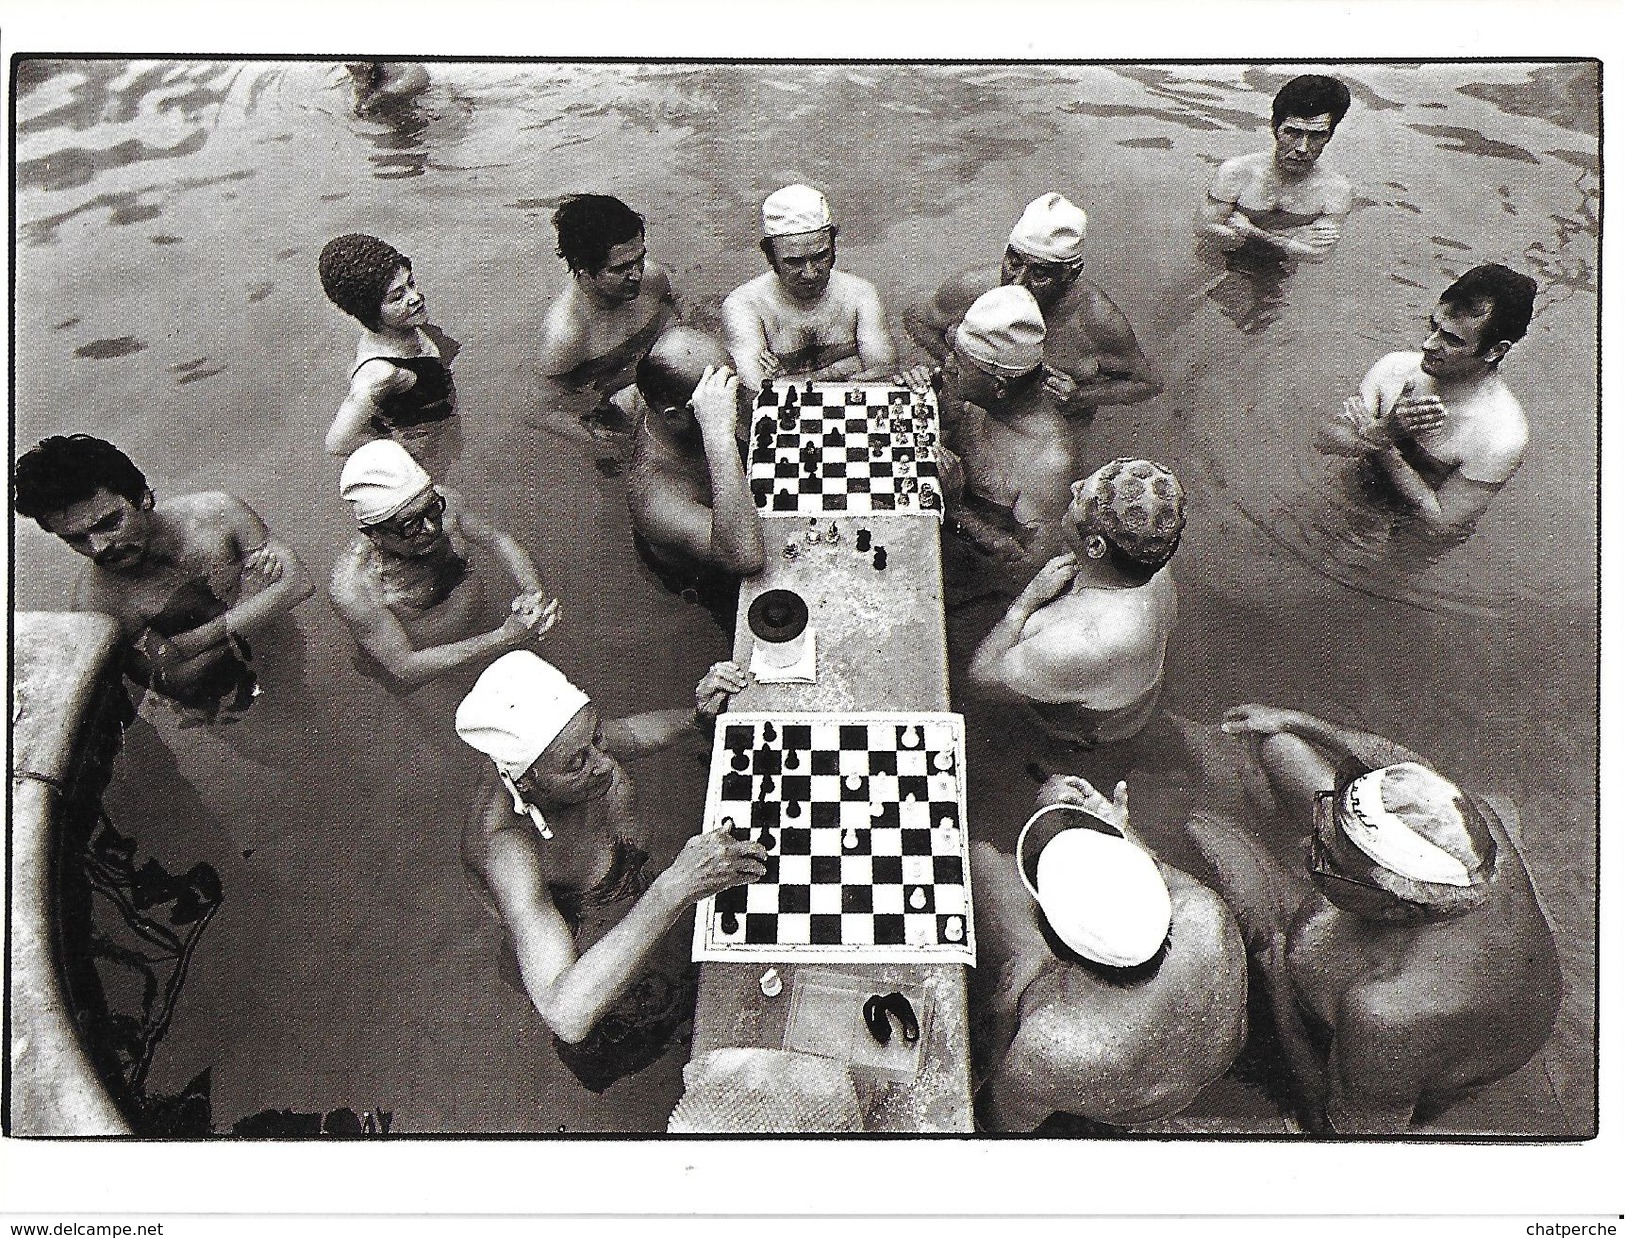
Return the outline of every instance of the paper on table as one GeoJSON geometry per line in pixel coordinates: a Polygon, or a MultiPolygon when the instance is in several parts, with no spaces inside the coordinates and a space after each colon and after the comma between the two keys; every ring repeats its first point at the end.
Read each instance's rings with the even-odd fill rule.
{"type": "Polygon", "coordinates": [[[809,628],[806,632],[803,656],[795,663],[788,666],[778,667],[767,665],[762,656],[760,643],[754,641],[750,670],[760,683],[816,683],[815,669],[816,665],[816,630],[809,628]]]}

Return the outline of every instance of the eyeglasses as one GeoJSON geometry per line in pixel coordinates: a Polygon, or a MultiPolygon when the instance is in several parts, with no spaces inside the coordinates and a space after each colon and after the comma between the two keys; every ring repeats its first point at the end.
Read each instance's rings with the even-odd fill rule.
{"type": "Polygon", "coordinates": [[[445,498],[438,494],[417,514],[360,526],[366,531],[382,533],[403,539],[413,537],[425,531],[433,524],[438,524],[444,515],[447,507],[445,498]]]}
{"type": "Polygon", "coordinates": [[[1339,792],[1322,790],[1315,792],[1314,819],[1309,848],[1309,871],[1314,875],[1385,894],[1390,892],[1370,882],[1348,876],[1335,870],[1335,861],[1323,842],[1324,832],[1333,829],[1340,829],[1335,820],[1335,801],[1339,792]]]}

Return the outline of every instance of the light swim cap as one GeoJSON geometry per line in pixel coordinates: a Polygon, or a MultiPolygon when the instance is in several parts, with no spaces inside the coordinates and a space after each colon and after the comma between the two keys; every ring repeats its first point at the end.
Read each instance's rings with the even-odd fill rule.
{"type": "Polygon", "coordinates": [[[388,520],[432,487],[432,480],[415,459],[397,442],[389,438],[366,442],[348,457],[341,473],[340,496],[351,505],[358,523],[364,526],[388,520]]]}
{"type": "Polygon", "coordinates": [[[1073,486],[1073,497],[1085,503],[1078,523],[1083,530],[1104,535],[1131,559],[1160,568],[1176,551],[1185,522],[1183,490],[1174,474],[1164,465],[1143,459],[1117,458],[1073,486]]]}
{"type": "Polygon", "coordinates": [[[584,706],[590,703],[589,697],[567,679],[561,672],[531,651],[517,650],[507,653],[486,668],[457,709],[455,719],[457,733],[469,745],[488,756],[508,782],[522,776],[584,706]]]}
{"type": "Polygon", "coordinates": [[[1335,819],[1348,840],[1381,868],[1412,881],[1467,888],[1485,881],[1494,862],[1495,844],[1477,811],[1469,809],[1459,788],[1435,772],[1415,762],[1404,762],[1373,770],[1350,782],[1342,794],[1335,819]]]}
{"type": "Polygon", "coordinates": [[[1044,814],[1060,809],[1082,812],[1075,804],[1050,804],[1040,809],[1027,821],[1017,842],[1018,873],[1058,938],[1079,956],[1112,967],[1133,967],[1152,959],[1167,939],[1172,917],[1171,897],[1159,867],[1148,853],[1116,832],[1106,833],[1083,827],[1064,828],[1043,847],[1036,864],[1036,884],[1028,881],[1020,850],[1027,832],[1044,814]]]}
{"type": "Polygon", "coordinates": [[[764,238],[793,235],[816,231],[833,226],[827,201],[822,193],[806,185],[797,183],[789,185],[775,192],[764,201],[762,208],[762,226],[764,238]]]}
{"type": "Polygon", "coordinates": [[[370,328],[377,329],[384,294],[397,271],[411,265],[409,260],[390,244],[368,234],[349,234],[329,240],[319,258],[318,271],[325,293],[336,306],[370,328]]]}
{"type": "Polygon", "coordinates": [[[1042,362],[1046,329],[1040,308],[1031,293],[1022,286],[999,286],[979,297],[969,308],[953,333],[954,344],[981,369],[1002,377],[1013,378],[1028,374],[1042,362]]]}
{"type": "Polygon", "coordinates": [[[1057,192],[1040,196],[1027,206],[1010,234],[1009,245],[1023,256],[1038,262],[1068,264],[1081,261],[1087,224],[1086,213],[1057,192]]]}

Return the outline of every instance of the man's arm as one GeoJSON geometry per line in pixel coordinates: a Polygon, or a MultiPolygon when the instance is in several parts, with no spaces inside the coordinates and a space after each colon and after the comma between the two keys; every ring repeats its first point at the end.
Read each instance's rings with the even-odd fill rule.
{"type": "Polygon", "coordinates": [[[692,711],[676,710],[653,711],[603,723],[604,746],[617,758],[634,758],[665,749],[696,733],[709,734],[717,718],[733,695],[742,690],[749,682],[747,673],[731,660],[712,664],[695,689],[695,707],[692,711]]]}
{"type": "Polygon", "coordinates": [[[1131,324],[1107,294],[1094,287],[1079,312],[1084,321],[1079,324],[1094,346],[1096,369],[1092,374],[1069,374],[1075,384],[1071,391],[1062,390],[1056,400],[1057,407],[1066,416],[1091,416],[1100,406],[1132,404],[1151,398],[1163,390],[1143,353],[1131,324]]]}
{"type": "Polygon", "coordinates": [[[1282,709],[1256,704],[1235,706],[1227,712],[1222,729],[1231,734],[1249,733],[1263,737],[1274,734],[1296,735],[1331,756],[1334,767],[1348,761],[1373,769],[1404,762],[1413,762],[1432,767],[1426,759],[1396,742],[1381,736],[1349,729],[1300,711],[1282,709]]]}
{"type": "Polygon", "coordinates": [[[571,287],[549,307],[542,323],[538,369],[545,378],[563,379],[589,358],[587,351],[589,333],[574,304],[575,292],[571,287]]]}
{"type": "Polygon", "coordinates": [[[1076,573],[1076,557],[1069,553],[1053,557],[1034,577],[978,647],[968,671],[972,682],[987,695],[1008,699],[1053,700],[1064,694],[1066,687],[1060,676],[1076,679],[1079,667],[1095,660],[1086,635],[1076,633],[1064,662],[1041,636],[1025,641],[1022,632],[1032,616],[1069,586],[1076,573]]]}
{"type": "Polygon", "coordinates": [[[856,317],[855,332],[858,366],[851,376],[857,380],[891,375],[896,369],[896,349],[885,319],[885,315],[876,288],[866,280],[858,280],[854,277],[853,285],[856,317]]]}
{"type": "Polygon", "coordinates": [[[1425,1029],[1394,1018],[1407,1012],[1392,1003],[1405,1000],[1396,986],[1377,983],[1353,988],[1345,995],[1338,1014],[1327,1066],[1323,1110],[1329,1129],[1344,1135],[1392,1135],[1407,1132],[1426,1083],[1424,1073],[1433,1066],[1432,1039],[1425,1029]]]}
{"type": "Polygon", "coordinates": [[[1501,488],[1503,483],[1478,482],[1465,477],[1457,470],[1435,491],[1410,464],[1394,445],[1375,453],[1375,460],[1411,508],[1418,523],[1427,534],[1441,538],[1469,531],[1501,488]]]}
{"type": "Polygon", "coordinates": [[[314,583],[297,554],[287,545],[272,539],[263,521],[248,505],[230,495],[223,495],[218,513],[237,552],[237,578],[234,582],[239,600],[218,617],[192,629],[169,636],[168,643],[183,656],[191,658],[227,641],[229,635],[249,633],[293,609],[314,592],[314,583]]]}
{"type": "Polygon", "coordinates": [[[544,587],[530,555],[510,534],[498,529],[483,517],[461,509],[461,499],[454,492],[442,487],[442,493],[453,501],[448,504],[454,514],[448,523],[462,531],[470,541],[492,550],[499,558],[523,594],[538,594],[544,592],[544,587]]]}
{"type": "Polygon", "coordinates": [[[1238,199],[1250,182],[1252,173],[1243,157],[1225,161],[1218,169],[1199,210],[1196,222],[1197,237],[1211,241],[1224,251],[1240,247],[1251,233],[1260,232],[1237,207],[1238,199]]]}
{"type": "Polygon", "coordinates": [[[762,319],[750,296],[753,287],[749,283],[733,291],[723,302],[722,313],[725,341],[744,389],[753,395],[760,390],[765,374],[762,358],[771,353],[762,319]]]}

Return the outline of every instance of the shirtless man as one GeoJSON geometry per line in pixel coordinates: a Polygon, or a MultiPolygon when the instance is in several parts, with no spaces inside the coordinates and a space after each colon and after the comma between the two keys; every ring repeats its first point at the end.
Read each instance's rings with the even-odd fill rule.
{"type": "Polygon", "coordinates": [[[462,449],[461,418],[456,415],[457,392],[450,367],[461,346],[428,320],[427,303],[417,287],[410,260],[386,242],[365,234],[348,234],[329,241],[319,258],[319,276],[330,300],[364,327],[351,371],[349,389],[328,430],[324,445],[328,454],[344,458],[364,443],[383,436],[399,442],[434,476],[442,479],[462,449]]]}
{"type": "Polygon", "coordinates": [[[1445,290],[1434,313],[1420,352],[1396,352],[1381,358],[1365,376],[1359,396],[1346,398],[1342,409],[1321,430],[1316,444],[1323,452],[1360,459],[1366,494],[1398,512],[1399,521],[1431,541],[1449,543],[1468,537],[1491,500],[1521,464],[1529,429],[1521,406],[1500,378],[1498,365],[1511,346],[1526,333],[1537,288],[1533,280],[1496,263],[1474,267],[1445,290]]]}
{"type": "Polygon", "coordinates": [[[1308,829],[1307,876],[1285,870],[1250,832],[1214,816],[1192,818],[1189,836],[1215,867],[1220,890],[1235,913],[1267,994],[1296,1090],[1302,1123],[1310,1132],[1364,1135],[1403,1133],[1481,1086],[1511,1074],[1537,1053],[1555,1025],[1562,985],[1554,940],[1508,830],[1514,811],[1461,792],[1414,753],[1387,739],[1350,730],[1299,712],[1244,704],[1229,711],[1222,729],[1253,738],[1276,810],[1300,830],[1308,829]]]}
{"type": "Polygon", "coordinates": [[[310,577],[293,549],[272,538],[262,519],[241,500],[217,490],[158,501],[140,470],[113,444],[85,435],[47,437],[18,461],[14,477],[16,510],[92,561],[75,589],[74,608],[111,615],[124,635],[123,669],[132,680],[211,720],[232,720],[250,704],[257,690],[247,637],[265,633],[314,591],[310,577]]]}
{"type": "Polygon", "coordinates": [[[1270,255],[1291,260],[1322,261],[1340,239],[1342,223],[1352,208],[1352,186],[1343,176],[1318,166],[1319,157],[1350,105],[1349,89],[1335,78],[1305,74],[1286,83],[1275,96],[1271,120],[1274,148],[1229,159],[1220,165],[1197,220],[1197,235],[1227,251],[1254,245],[1270,255]]]}
{"type": "Polygon", "coordinates": [[[1060,527],[1069,549],[1042,568],[980,645],[968,670],[973,683],[991,695],[1026,701],[1048,733],[1084,751],[1125,741],[1143,731],[1155,713],[1160,695],[1167,642],[1178,612],[1174,581],[1165,567],[1177,549],[1184,524],[1183,491],[1167,468],[1145,460],[1117,459],[1073,486],[1073,500],[1060,527]]]}
{"type": "Polygon", "coordinates": [[[1081,777],[1057,776],[1043,784],[1013,860],[985,841],[973,843],[971,865],[980,959],[971,982],[987,991],[974,1005],[985,1019],[972,1046],[983,1077],[977,1108],[983,1127],[1000,1131],[1030,1131],[1058,1111],[1117,1126],[1130,1126],[1176,1115],[1232,1064],[1245,1039],[1248,959],[1235,920],[1217,894],[1187,874],[1157,859],[1129,826],[1125,783],[1110,802],[1081,777]]]}
{"type": "Polygon", "coordinates": [[[660,711],[604,722],[590,699],[550,665],[527,650],[507,653],[484,672],[456,712],[457,731],[469,745],[493,759],[501,785],[485,797],[464,835],[463,856],[507,932],[524,990],[555,1036],[561,1060],[595,1092],[660,1057],[692,1010],[685,940],[676,951],[667,934],[699,899],[764,876],[766,852],[757,842],[736,840],[724,829],[690,837],[670,867],[657,875],[646,872],[650,839],[621,760],[653,753],[710,730],[730,696],[746,686],[747,675],[731,662],[715,663],[697,686],[695,709],[660,711]],[[664,938],[672,958],[656,959],[664,938]]]}
{"type": "MultiPolygon", "coordinates": [[[[963,465],[963,496],[953,513],[953,528],[994,559],[1011,564],[1029,556],[1055,536],[1076,471],[1073,438],[1044,383],[1046,330],[1037,302],[1024,287],[1003,285],[980,296],[949,333],[952,344],[940,370],[944,439],[963,465]]],[[[915,366],[899,378],[917,389],[932,379],[925,366],[915,366]]]]}
{"type": "Polygon", "coordinates": [[[636,422],[634,367],[666,327],[681,316],[667,270],[647,260],[644,218],[621,201],[609,195],[583,194],[566,197],[553,215],[559,253],[573,276],[561,295],[549,307],[542,323],[540,369],[545,379],[544,404],[549,413],[563,412],[612,429],[630,430],[636,422]]]}
{"type": "Polygon", "coordinates": [[[383,439],[361,446],[347,461],[340,480],[340,495],[351,505],[361,534],[334,563],[329,596],[359,646],[358,668],[401,696],[456,670],[543,637],[558,619],[559,601],[546,597],[532,560],[513,538],[462,507],[454,492],[437,488],[427,473],[397,443],[383,439]],[[502,563],[519,589],[499,627],[480,631],[485,609],[483,574],[469,566],[469,542],[493,553],[502,563]]]}
{"type": "Polygon", "coordinates": [[[728,368],[726,351],[713,338],[681,325],[665,332],[637,366],[638,389],[647,408],[637,427],[628,479],[628,500],[638,555],[669,589],[704,606],[731,637],[735,624],[740,578],[760,572],[765,558],[761,524],[735,442],[740,384],[728,368]]]}
{"type": "Polygon", "coordinates": [[[785,378],[814,381],[860,381],[892,374],[896,353],[876,289],[868,280],[835,270],[837,230],[823,194],[805,185],[791,184],[769,196],[763,203],[761,248],[773,269],[734,289],[723,302],[722,313],[727,345],[745,390],[754,396],[765,380],[785,378]]]}
{"type": "Polygon", "coordinates": [[[905,310],[904,323],[911,337],[937,360],[943,360],[953,351],[949,334],[980,294],[998,285],[1023,287],[1033,294],[1046,324],[1044,386],[1058,411],[1087,425],[1100,406],[1138,403],[1159,393],[1162,385],[1152,373],[1130,323],[1103,290],[1082,276],[1086,213],[1058,193],[1048,193],[1029,204],[1013,228],[1000,270],[973,268],[944,284],[930,303],[905,310]]]}

